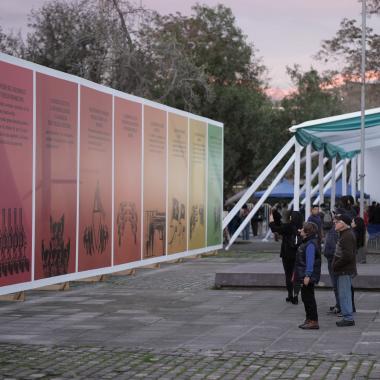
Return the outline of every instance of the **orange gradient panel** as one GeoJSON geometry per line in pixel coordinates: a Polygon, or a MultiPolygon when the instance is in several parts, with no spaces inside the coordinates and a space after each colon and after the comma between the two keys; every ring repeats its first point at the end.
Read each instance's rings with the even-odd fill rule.
{"type": "Polygon", "coordinates": [[[144,175],[143,202],[144,206],[143,221],[143,257],[146,258],[165,255],[166,245],[166,137],[166,112],[149,106],[144,106],[144,175]]]}
{"type": "Polygon", "coordinates": [[[111,244],[112,206],[112,96],[86,87],[81,86],[80,103],[80,176],[79,223],[79,271],[107,267],[111,265],[111,244]]]}
{"type": "Polygon", "coordinates": [[[205,247],[205,235],[206,207],[205,203],[206,199],[206,187],[205,183],[206,165],[206,147],[207,127],[206,123],[196,120],[190,119],[190,146],[189,150],[190,158],[190,175],[188,224],[189,222],[189,249],[197,249],[205,247]]]}
{"type": "Polygon", "coordinates": [[[115,125],[115,161],[115,183],[114,208],[115,212],[114,227],[114,262],[116,265],[128,262],[136,261],[141,259],[141,164],[142,158],[141,154],[142,124],[142,104],[122,99],[115,97],[114,121],[115,125]]]}
{"type": "Polygon", "coordinates": [[[76,224],[77,202],[77,135],[78,89],[77,84],[67,81],[37,73],[36,78],[36,93],[37,97],[36,110],[36,120],[37,124],[36,141],[36,226],[35,253],[35,278],[38,279],[71,273],[75,271],[76,258],[76,224]]]}
{"type": "Polygon", "coordinates": [[[168,254],[186,251],[187,247],[187,193],[188,171],[188,118],[169,112],[168,117],[168,216],[167,221],[168,243],[168,254]]]}
{"type": "Polygon", "coordinates": [[[33,143],[33,74],[31,70],[21,68],[4,62],[0,62],[0,160],[1,164],[0,175],[0,235],[1,239],[0,252],[0,286],[8,285],[30,281],[31,277],[32,216],[32,193],[33,153],[32,149],[33,143]]]}

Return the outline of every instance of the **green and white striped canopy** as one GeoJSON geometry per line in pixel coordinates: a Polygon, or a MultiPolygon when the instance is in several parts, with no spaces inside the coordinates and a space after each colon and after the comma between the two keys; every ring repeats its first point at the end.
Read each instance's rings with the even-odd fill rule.
{"type": "MultiPolygon", "coordinates": [[[[361,129],[361,112],[356,112],[336,116],[313,120],[301,123],[301,124],[292,126],[289,130],[294,133],[299,144],[305,146],[311,143],[313,148],[319,151],[324,150],[325,156],[331,158],[337,156],[341,158],[351,158],[360,153],[361,129]]],[[[380,108],[365,110],[365,149],[380,146],[380,108]]]]}

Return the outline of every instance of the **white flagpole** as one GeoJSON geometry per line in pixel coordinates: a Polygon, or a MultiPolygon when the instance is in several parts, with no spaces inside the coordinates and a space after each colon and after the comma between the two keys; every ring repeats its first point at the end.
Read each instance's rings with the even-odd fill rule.
{"type": "Polygon", "coordinates": [[[361,149],[360,172],[360,215],[363,219],[364,213],[364,186],[365,168],[364,164],[365,146],[365,74],[366,52],[366,0],[362,0],[362,39],[361,74],[361,149]]]}

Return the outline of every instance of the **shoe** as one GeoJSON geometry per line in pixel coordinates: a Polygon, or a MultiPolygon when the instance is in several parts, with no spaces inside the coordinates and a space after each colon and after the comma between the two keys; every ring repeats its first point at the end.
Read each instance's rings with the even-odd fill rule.
{"type": "Polygon", "coordinates": [[[342,318],[343,318],[343,314],[340,312],[336,314],[337,317],[342,318]]]}
{"type": "Polygon", "coordinates": [[[328,309],[330,310],[326,313],[329,314],[338,314],[342,311],[336,306],[332,306],[328,309]]]}
{"type": "Polygon", "coordinates": [[[293,298],[292,296],[291,302],[292,304],[297,305],[298,305],[298,296],[294,296],[293,298]]]}
{"type": "Polygon", "coordinates": [[[310,321],[308,321],[302,325],[298,326],[302,329],[310,330],[319,329],[319,326],[318,321],[308,320],[310,321]]]}
{"type": "Polygon", "coordinates": [[[336,322],[336,324],[339,328],[340,327],[355,326],[355,321],[353,320],[347,320],[343,319],[341,320],[336,322]]]}
{"type": "Polygon", "coordinates": [[[307,319],[302,323],[302,324],[298,326],[299,328],[303,329],[305,325],[309,323],[311,321],[307,319]]]}
{"type": "Polygon", "coordinates": [[[287,303],[292,302],[292,297],[288,297],[284,300],[286,300],[286,302],[289,302],[287,303]]]}

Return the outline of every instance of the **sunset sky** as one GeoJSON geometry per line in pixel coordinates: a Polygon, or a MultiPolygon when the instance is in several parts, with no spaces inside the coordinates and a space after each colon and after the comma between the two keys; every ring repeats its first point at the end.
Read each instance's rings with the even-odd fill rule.
{"type": "MultiPolygon", "coordinates": [[[[321,69],[321,65],[312,58],[320,48],[322,40],[333,37],[343,18],[355,18],[361,23],[361,3],[356,0],[225,0],[221,1],[213,0],[205,0],[200,3],[212,6],[221,3],[231,8],[237,20],[237,24],[248,37],[248,41],[253,42],[269,71],[270,84],[272,88],[287,89],[292,85],[286,73],[286,65],[291,66],[295,63],[300,64],[303,69],[309,69],[311,65],[321,69]]],[[[0,0],[0,23],[5,31],[22,29],[26,31],[27,15],[31,9],[40,7],[46,0],[0,0]]],[[[191,14],[191,7],[197,1],[159,0],[142,0],[142,4],[147,8],[154,9],[163,14],[179,12],[186,14],[191,14]]],[[[378,18],[368,19],[367,23],[380,33],[380,24],[378,18]]],[[[140,4],[139,0],[134,2],[140,4]]]]}

